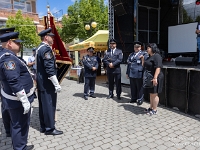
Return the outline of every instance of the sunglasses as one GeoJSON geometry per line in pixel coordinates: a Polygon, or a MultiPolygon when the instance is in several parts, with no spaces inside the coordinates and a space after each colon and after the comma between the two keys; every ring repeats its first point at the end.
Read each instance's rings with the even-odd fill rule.
{"type": "Polygon", "coordinates": [[[112,44],[117,44],[115,43],[109,43],[112,44]]]}

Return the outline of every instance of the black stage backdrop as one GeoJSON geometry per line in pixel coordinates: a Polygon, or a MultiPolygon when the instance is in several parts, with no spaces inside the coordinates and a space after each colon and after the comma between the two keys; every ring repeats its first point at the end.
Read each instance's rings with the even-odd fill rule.
{"type": "Polygon", "coordinates": [[[133,4],[134,6],[133,0],[113,0],[114,10],[115,10],[114,23],[114,36],[117,41],[117,47],[120,49],[122,49],[124,57],[123,58],[123,63],[126,63],[129,55],[133,50],[134,32],[134,9],[133,4]],[[116,5],[117,4],[119,5],[116,5]]]}

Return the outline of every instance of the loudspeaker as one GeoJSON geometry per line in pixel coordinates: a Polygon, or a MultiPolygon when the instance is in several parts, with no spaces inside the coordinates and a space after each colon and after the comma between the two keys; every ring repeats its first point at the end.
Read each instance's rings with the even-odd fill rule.
{"type": "Polygon", "coordinates": [[[189,92],[188,99],[188,112],[194,115],[200,114],[200,91],[199,93],[200,89],[200,80],[199,75],[200,77],[200,71],[196,70],[190,70],[189,82],[189,86],[187,87],[189,87],[188,94],[189,92]]]}
{"type": "Polygon", "coordinates": [[[181,69],[167,68],[167,102],[167,106],[172,107],[176,107],[181,111],[186,112],[188,107],[187,106],[188,95],[187,91],[188,81],[188,73],[187,69],[181,69]],[[181,81],[182,82],[177,82],[177,81],[181,81]]]}
{"type": "Polygon", "coordinates": [[[120,4],[115,6],[114,9],[116,15],[121,16],[125,14],[126,14],[126,12],[123,4],[121,2],[120,4]]]}
{"type": "Polygon", "coordinates": [[[124,4],[122,0],[111,0],[112,4],[112,5],[114,8],[115,13],[117,16],[121,16],[125,14],[126,14],[126,9],[124,8],[124,4]]]}
{"type": "Polygon", "coordinates": [[[163,85],[162,92],[158,94],[159,96],[159,103],[162,105],[167,106],[167,100],[166,102],[167,96],[166,91],[166,87],[167,81],[166,83],[167,78],[166,77],[167,73],[167,69],[166,68],[162,68],[162,70],[161,70],[164,76],[164,80],[163,85]]]}
{"type": "Polygon", "coordinates": [[[175,60],[175,64],[177,65],[184,66],[193,66],[198,64],[194,57],[177,57],[175,60]]]}

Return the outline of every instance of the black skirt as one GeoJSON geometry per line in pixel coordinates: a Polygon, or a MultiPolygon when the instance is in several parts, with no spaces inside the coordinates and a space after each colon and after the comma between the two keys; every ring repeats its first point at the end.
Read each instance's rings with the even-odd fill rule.
{"type": "Polygon", "coordinates": [[[164,76],[162,72],[159,73],[161,74],[159,74],[157,79],[158,83],[156,87],[155,85],[153,88],[144,88],[144,94],[155,93],[161,93],[163,88],[164,76]]]}

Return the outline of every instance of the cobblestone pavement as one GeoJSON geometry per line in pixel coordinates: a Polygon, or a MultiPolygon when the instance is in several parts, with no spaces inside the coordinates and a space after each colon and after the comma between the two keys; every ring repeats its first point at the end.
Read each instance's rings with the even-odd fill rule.
{"type": "MultiPolygon", "coordinates": [[[[128,87],[123,87],[122,100],[118,102],[116,98],[107,100],[106,98],[108,91],[105,83],[106,79],[103,75],[97,82],[96,89],[96,99],[90,98],[87,102],[82,98],[83,94],[83,84],[79,84],[75,81],[64,79],[61,85],[62,87],[62,91],[58,96],[57,108],[61,109],[57,113],[57,117],[56,128],[64,131],[64,135],[52,136],[47,136],[39,132],[38,105],[37,99],[33,104],[28,143],[30,145],[34,145],[34,150],[103,150],[107,149],[112,150],[146,150],[151,149],[156,150],[180,150],[184,149],[193,150],[200,149],[200,124],[199,119],[177,111],[161,106],[158,109],[158,115],[150,116],[144,113],[144,108],[148,108],[149,104],[145,103],[139,107],[135,104],[129,104],[130,90],[128,87]]],[[[7,150],[12,149],[11,140],[10,138],[6,138],[2,122],[2,118],[0,115],[0,150],[7,150]]]]}

